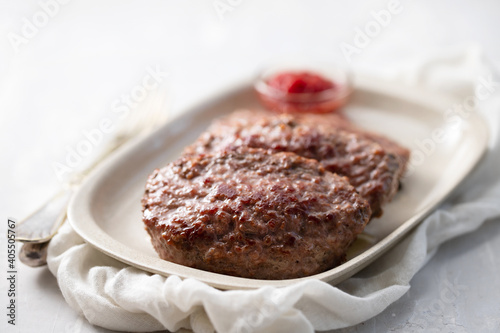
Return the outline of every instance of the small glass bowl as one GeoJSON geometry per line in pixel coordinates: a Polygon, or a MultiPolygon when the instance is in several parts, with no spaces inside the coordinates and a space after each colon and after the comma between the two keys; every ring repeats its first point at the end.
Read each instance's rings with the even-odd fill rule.
{"type": "Polygon", "coordinates": [[[256,92],[262,104],[269,109],[278,112],[288,112],[286,113],[301,112],[324,113],[335,111],[346,104],[352,92],[352,87],[350,74],[347,70],[329,65],[286,65],[284,66],[276,66],[270,69],[263,71],[259,76],[254,86],[256,92]],[[268,80],[272,77],[282,72],[307,72],[318,75],[333,82],[334,86],[333,88],[311,93],[291,93],[274,88],[268,84],[268,80]]]}

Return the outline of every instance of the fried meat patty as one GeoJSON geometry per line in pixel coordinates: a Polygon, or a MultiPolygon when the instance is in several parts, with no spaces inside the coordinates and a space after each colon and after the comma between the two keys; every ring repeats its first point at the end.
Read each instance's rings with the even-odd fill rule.
{"type": "Polygon", "coordinates": [[[304,157],[318,160],[329,171],[347,177],[349,181],[371,205],[373,217],[382,216],[382,206],[393,198],[399,187],[399,181],[404,171],[409,155],[409,151],[387,138],[357,128],[346,119],[336,114],[323,115],[309,114],[278,114],[264,111],[250,110],[243,110],[231,114],[214,122],[207,132],[203,133],[194,144],[185,149],[184,154],[189,155],[205,154],[237,147],[246,147],[267,149],[273,152],[291,152],[304,157]]]}
{"type": "Polygon", "coordinates": [[[274,153],[268,150],[242,147],[233,149],[210,151],[200,155],[185,155],[163,168],[155,170],[148,179],[143,200],[143,219],[155,249],[163,259],[191,267],[229,275],[261,279],[283,279],[303,277],[322,272],[341,264],[345,259],[347,249],[367,224],[371,214],[370,204],[358,194],[345,178],[329,172],[317,161],[286,152],[274,153]]]}
{"type": "Polygon", "coordinates": [[[370,140],[382,146],[387,152],[392,154],[399,158],[402,166],[405,169],[410,157],[410,151],[392,140],[382,135],[362,129],[358,127],[345,117],[343,113],[335,112],[336,113],[322,114],[315,114],[311,113],[307,114],[299,114],[295,115],[299,122],[312,126],[325,126],[331,128],[329,129],[341,130],[354,133],[365,139],[370,140]]]}

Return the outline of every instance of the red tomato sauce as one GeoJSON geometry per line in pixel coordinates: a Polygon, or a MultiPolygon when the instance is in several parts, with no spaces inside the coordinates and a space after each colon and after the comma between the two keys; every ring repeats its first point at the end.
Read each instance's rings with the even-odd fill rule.
{"type": "Polygon", "coordinates": [[[326,90],[331,89],[335,87],[334,83],[327,79],[317,74],[308,72],[283,72],[273,76],[267,81],[268,85],[273,88],[288,93],[317,93],[326,90]]]}
{"type": "Polygon", "coordinates": [[[302,112],[321,113],[332,112],[345,104],[350,90],[345,86],[334,82],[317,73],[305,71],[284,71],[272,75],[266,79],[258,82],[256,86],[256,90],[263,105],[267,108],[277,112],[302,112]]]}

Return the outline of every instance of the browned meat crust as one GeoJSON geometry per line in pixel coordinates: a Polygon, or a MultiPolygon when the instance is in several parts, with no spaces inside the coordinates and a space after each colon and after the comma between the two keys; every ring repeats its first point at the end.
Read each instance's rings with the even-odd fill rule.
{"type": "Polygon", "coordinates": [[[382,135],[362,129],[358,127],[345,117],[343,113],[337,112],[336,113],[324,114],[299,114],[294,116],[299,118],[301,123],[306,123],[311,126],[327,126],[332,129],[343,130],[348,132],[355,133],[361,137],[379,144],[389,153],[393,154],[400,159],[400,163],[405,169],[410,156],[410,151],[392,140],[382,135]]]}
{"type": "Polygon", "coordinates": [[[232,114],[215,122],[194,144],[186,148],[185,154],[189,155],[204,154],[212,152],[241,146],[267,149],[274,152],[292,152],[301,156],[318,160],[329,171],[348,177],[349,181],[370,204],[374,218],[382,215],[382,206],[393,198],[399,187],[399,181],[404,171],[409,154],[408,150],[382,136],[364,131],[356,127],[343,117],[336,114],[326,115],[304,114],[277,114],[264,111],[244,110],[232,114]]]}
{"type": "Polygon", "coordinates": [[[326,171],[316,160],[304,158],[292,153],[280,153],[272,154],[266,150],[243,147],[199,155],[187,155],[155,172],[149,177],[143,199],[143,218],[155,248],[161,258],[177,263],[196,268],[224,274],[261,279],[283,279],[307,276],[333,268],[344,261],[347,248],[366,225],[371,214],[369,205],[344,178],[326,171]]]}

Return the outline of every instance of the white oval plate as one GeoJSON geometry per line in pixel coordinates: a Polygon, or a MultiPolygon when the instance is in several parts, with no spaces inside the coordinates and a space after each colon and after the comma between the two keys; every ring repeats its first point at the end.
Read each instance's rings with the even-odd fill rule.
{"type": "Polygon", "coordinates": [[[367,129],[382,133],[413,150],[413,171],[404,180],[402,189],[391,203],[385,207],[383,217],[372,221],[350,251],[347,262],[333,269],[305,278],[282,280],[262,280],[242,278],[213,273],[176,264],[160,259],[153,248],[141,218],[141,199],[147,177],[153,170],[177,158],[184,147],[193,142],[214,118],[231,112],[238,108],[259,107],[250,83],[246,83],[233,90],[224,92],[215,98],[189,110],[148,136],[124,147],[96,170],[81,187],[71,201],[68,213],[70,223],[76,232],[97,249],[116,259],[149,272],[165,275],[177,275],[183,278],[194,278],[222,289],[242,289],[257,288],[265,285],[284,286],[308,279],[318,279],[332,283],[338,283],[354,274],[373,261],[399,241],[441,202],[467,175],[480,159],[487,147],[487,128],[481,118],[473,112],[467,119],[447,118],[444,112],[457,102],[435,94],[367,78],[357,78],[354,84],[355,92],[345,111],[354,122],[367,129]]]}

